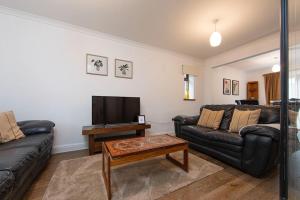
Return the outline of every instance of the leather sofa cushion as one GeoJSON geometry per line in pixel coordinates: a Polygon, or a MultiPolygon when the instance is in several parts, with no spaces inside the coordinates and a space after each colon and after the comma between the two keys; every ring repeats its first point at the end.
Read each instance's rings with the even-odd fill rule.
{"type": "Polygon", "coordinates": [[[235,106],[236,105],[204,105],[200,110],[200,115],[204,107],[205,108],[210,110],[217,111],[224,110],[224,113],[223,118],[220,125],[219,129],[224,130],[228,130],[235,106]]]}
{"type": "Polygon", "coordinates": [[[261,109],[253,110],[250,111],[250,110],[243,111],[236,109],[235,108],[234,112],[230,125],[229,131],[233,133],[236,133],[240,131],[240,129],[248,125],[252,125],[257,124],[259,117],[260,117],[261,109]]]}
{"type": "Polygon", "coordinates": [[[210,149],[214,149],[223,153],[225,153],[234,157],[238,158],[242,157],[240,156],[243,148],[243,146],[226,143],[223,141],[217,141],[211,140],[208,138],[202,137],[193,133],[187,132],[183,132],[181,136],[185,139],[191,143],[195,143],[196,144],[210,149]]]}
{"type": "Polygon", "coordinates": [[[229,144],[241,146],[243,145],[243,138],[236,134],[230,134],[224,131],[218,130],[214,131],[213,129],[209,129],[195,126],[189,125],[191,126],[183,126],[182,128],[182,132],[185,133],[189,132],[190,133],[194,135],[196,136],[194,137],[202,138],[211,141],[215,141],[224,143],[229,144]]]}
{"type": "Polygon", "coordinates": [[[187,126],[182,126],[182,131],[186,132],[190,132],[196,135],[199,134],[209,132],[215,131],[213,129],[205,127],[201,127],[194,125],[189,125],[187,126]]]}
{"type": "Polygon", "coordinates": [[[229,155],[223,151],[219,151],[214,148],[209,147],[201,144],[194,143],[190,143],[189,146],[194,149],[199,150],[199,151],[214,157],[224,162],[229,163],[229,164],[234,166],[238,168],[241,168],[241,155],[232,157],[234,156],[229,155]]]}
{"type": "Polygon", "coordinates": [[[224,110],[217,111],[213,111],[205,108],[203,108],[200,118],[197,125],[204,127],[213,128],[214,130],[218,129],[222,120],[224,114],[224,110]]]}
{"type": "Polygon", "coordinates": [[[53,139],[53,134],[39,134],[35,135],[31,135],[21,139],[12,141],[7,143],[3,144],[0,145],[0,151],[6,150],[8,149],[19,148],[34,147],[40,152],[44,151],[44,149],[48,148],[53,139]]]}
{"type": "Polygon", "coordinates": [[[280,107],[269,106],[253,105],[237,105],[235,108],[239,110],[252,110],[261,109],[260,117],[258,123],[261,124],[267,124],[276,123],[280,123],[280,107]]]}
{"type": "Polygon", "coordinates": [[[16,181],[20,180],[25,173],[33,166],[39,155],[36,147],[31,147],[27,146],[29,147],[19,147],[4,149],[0,150],[0,169],[7,169],[11,170],[15,177],[16,181]]]}

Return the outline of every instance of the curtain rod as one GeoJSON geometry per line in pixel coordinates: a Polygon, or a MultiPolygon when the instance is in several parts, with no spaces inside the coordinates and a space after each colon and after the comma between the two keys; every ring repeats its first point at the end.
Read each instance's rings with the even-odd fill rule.
{"type": "Polygon", "coordinates": [[[280,50],[279,48],[275,48],[277,49],[273,49],[268,51],[263,52],[253,55],[249,56],[239,59],[229,62],[218,65],[213,66],[210,68],[214,69],[227,65],[242,61],[248,59],[252,58],[265,54],[273,52],[280,50]]]}

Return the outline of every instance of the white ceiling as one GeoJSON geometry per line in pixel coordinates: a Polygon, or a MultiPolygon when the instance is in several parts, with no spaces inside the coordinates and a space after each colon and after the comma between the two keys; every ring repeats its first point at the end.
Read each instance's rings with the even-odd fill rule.
{"type": "Polygon", "coordinates": [[[233,68],[239,69],[245,71],[253,71],[262,69],[266,68],[270,68],[271,69],[274,64],[280,64],[280,52],[281,51],[277,50],[275,51],[274,51],[257,56],[251,58],[238,62],[228,65],[229,66],[233,68]]]}
{"type": "MultiPolygon", "coordinates": [[[[267,68],[271,69],[274,64],[280,64],[280,50],[276,50],[256,56],[237,62],[227,65],[225,66],[227,66],[241,70],[248,72],[265,69],[267,68]]],[[[299,36],[294,33],[290,33],[290,40],[291,42],[289,46],[289,67],[290,71],[297,69],[300,69],[300,51],[299,36]],[[293,38],[297,37],[297,40],[293,39],[293,38]]]]}
{"type": "Polygon", "coordinates": [[[183,1],[177,0],[25,0],[0,0],[0,5],[59,20],[128,39],[172,50],[201,58],[206,58],[220,53],[277,31],[279,30],[279,0],[188,0],[183,1]],[[213,48],[209,46],[209,37],[214,28],[213,20],[217,18],[220,20],[216,29],[223,35],[223,42],[220,47],[213,48]]]}

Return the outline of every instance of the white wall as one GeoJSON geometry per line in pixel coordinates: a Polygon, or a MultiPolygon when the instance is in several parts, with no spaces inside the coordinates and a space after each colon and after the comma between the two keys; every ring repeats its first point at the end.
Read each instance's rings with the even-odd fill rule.
{"type": "Polygon", "coordinates": [[[58,22],[43,18],[13,11],[0,10],[0,41],[0,111],[13,110],[18,120],[39,119],[53,120],[56,124],[54,152],[58,152],[86,148],[86,138],[81,135],[81,126],[91,124],[91,95],[102,95],[135,96],[141,97],[141,112],[146,115],[146,119],[152,123],[151,133],[157,133],[174,131],[171,120],[176,114],[197,114],[202,100],[202,86],[201,82],[203,73],[196,81],[196,102],[184,102],[183,79],[181,68],[182,64],[202,66],[201,60],[129,41],[58,22]],[[109,76],[86,75],[86,53],[90,53],[109,57],[109,76]],[[129,60],[134,62],[134,76],[133,80],[114,77],[114,58],[129,60]]]}
{"type": "Polygon", "coordinates": [[[207,104],[235,104],[235,100],[240,99],[245,99],[246,97],[246,74],[244,71],[229,67],[230,66],[225,66],[213,69],[209,66],[205,68],[205,77],[204,82],[205,80],[204,87],[205,87],[204,92],[204,103],[207,104]],[[224,95],[223,92],[223,78],[234,80],[238,80],[240,89],[239,90],[239,95],[224,95]]]}
{"type": "Polygon", "coordinates": [[[213,66],[220,65],[226,63],[232,62],[233,61],[251,56],[258,55],[256,54],[267,52],[272,50],[279,49],[280,45],[280,33],[278,32],[271,35],[266,36],[256,40],[230,50],[215,56],[210,57],[205,60],[205,66],[213,66]]]}
{"type": "Polygon", "coordinates": [[[265,105],[266,104],[265,87],[264,79],[263,74],[273,73],[272,72],[272,67],[267,67],[269,68],[265,68],[257,70],[252,71],[248,71],[246,76],[247,82],[254,81],[258,81],[259,87],[259,102],[261,105],[265,105]]]}
{"type": "MultiPolygon", "coordinates": [[[[246,84],[248,80],[248,72],[237,68],[232,68],[228,66],[224,66],[214,69],[211,68],[214,66],[221,65],[227,63],[251,56],[277,49],[279,48],[280,42],[280,37],[279,33],[275,33],[261,38],[225,52],[218,55],[207,58],[204,62],[205,70],[205,84],[204,102],[205,104],[210,103],[235,103],[234,100],[239,99],[246,99],[246,84]],[[222,82],[221,82],[223,78],[234,79],[240,81],[240,96],[227,96],[222,94],[222,82]]],[[[262,83],[259,88],[264,87],[262,83]]],[[[260,89],[260,93],[265,90],[260,89]]],[[[262,95],[259,96],[263,97],[262,95]]]]}

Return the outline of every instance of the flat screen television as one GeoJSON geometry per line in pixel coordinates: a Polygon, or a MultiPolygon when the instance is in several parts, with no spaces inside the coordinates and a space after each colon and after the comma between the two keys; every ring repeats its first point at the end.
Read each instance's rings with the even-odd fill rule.
{"type": "Polygon", "coordinates": [[[138,97],[126,97],[104,96],[92,96],[92,123],[93,125],[102,124],[108,124],[125,123],[136,122],[137,120],[137,116],[140,115],[140,98],[138,97]]]}

